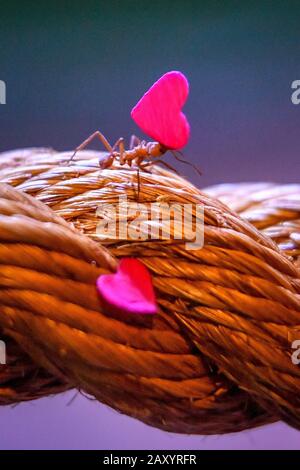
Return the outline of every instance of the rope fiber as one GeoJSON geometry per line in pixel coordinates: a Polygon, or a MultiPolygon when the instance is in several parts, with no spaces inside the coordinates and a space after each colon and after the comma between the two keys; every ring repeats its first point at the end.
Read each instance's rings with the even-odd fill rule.
{"type": "Polygon", "coordinates": [[[0,154],[0,334],[7,344],[7,366],[0,366],[0,404],[6,405],[58,393],[74,387],[121,412],[164,430],[183,433],[218,434],[239,431],[281,419],[295,427],[300,428],[300,369],[291,362],[292,342],[299,338],[300,278],[298,268],[300,207],[298,186],[252,185],[208,188],[202,192],[179,176],[155,166],[148,172],[141,172],[140,201],[146,204],[157,201],[198,204],[204,207],[204,247],[190,252],[182,240],[102,240],[97,231],[99,204],[116,204],[120,195],[126,194],[128,200],[136,201],[136,171],[116,164],[112,169],[101,170],[97,164],[100,152],[80,151],[72,164],[67,165],[72,152],[57,152],[47,149],[25,149],[0,154]],[[100,274],[114,271],[120,257],[138,257],[151,271],[160,312],[149,322],[112,317],[103,307],[97,293],[95,281],[100,274]]]}

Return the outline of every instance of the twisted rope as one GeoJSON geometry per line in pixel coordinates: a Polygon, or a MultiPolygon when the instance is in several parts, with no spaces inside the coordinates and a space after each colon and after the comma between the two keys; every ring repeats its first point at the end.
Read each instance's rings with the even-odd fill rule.
{"type": "Polygon", "coordinates": [[[23,193],[2,185],[0,195],[0,284],[1,308],[0,325],[14,352],[12,362],[4,371],[0,367],[0,391],[3,404],[37,397],[75,387],[120,411],[160,428],[177,432],[211,434],[237,431],[281,418],[299,428],[299,370],[291,361],[291,341],[298,338],[300,301],[299,273],[291,260],[282,253],[274,242],[215,199],[210,198],[179,177],[159,168],[153,168],[152,173],[142,173],[141,201],[152,202],[162,198],[171,202],[202,204],[205,210],[205,245],[201,250],[187,251],[182,241],[166,240],[132,242],[107,240],[108,251],[98,242],[96,210],[100,202],[116,202],[119,195],[126,193],[129,199],[135,200],[135,171],[118,167],[100,171],[97,165],[98,152],[81,152],[72,166],[66,166],[70,153],[59,153],[43,149],[30,149],[1,154],[0,181],[16,188],[23,193]],[[101,273],[115,270],[117,257],[133,256],[142,260],[152,273],[160,310],[151,325],[131,324],[110,317],[102,308],[95,287],[95,280],[101,273]],[[23,366],[25,373],[24,381],[20,372],[23,366]]]}
{"type": "Polygon", "coordinates": [[[237,184],[223,184],[203,189],[206,193],[221,200],[264,233],[275,241],[279,248],[289,256],[293,257],[295,263],[299,266],[300,246],[300,185],[296,184],[277,185],[270,183],[241,183],[237,184]]]}

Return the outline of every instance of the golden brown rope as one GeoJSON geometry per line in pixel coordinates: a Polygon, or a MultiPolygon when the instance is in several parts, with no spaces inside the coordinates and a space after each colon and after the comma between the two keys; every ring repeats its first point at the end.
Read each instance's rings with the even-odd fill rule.
{"type": "Polygon", "coordinates": [[[222,184],[203,189],[206,193],[222,201],[276,242],[279,247],[288,255],[293,257],[295,263],[299,266],[300,250],[300,185],[296,184],[284,184],[280,185],[272,183],[239,183],[237,184],[222,184]]]}
{"type": "MultiPolygon", "coordinates": [[[[112,240],[108,243],[110,254],[100,246],[96,231],[97,220],[96,209],[100,202],[115,202],[120,193],[134,199],[136,195],[132,183],[136,174],[131,170],[118,168],[100,171],[97,165],[98,152],[81,152],[72,166],[65,165],[70,154],[38,149],[2,153],[0,167],[0,180],[30,194],[53,209],[49,213],[29,199],[14,201],[24,196],[14,192],[7,201],[8,187],[2,188],[0,209],[2,216],[0,267],[1,324],[5,335],[15,340],[14,347],[20,346],[20,358],[31,364],[23,349],[37,364],[29,395],[24,396],[24,384],[16,371],[6,388],[7,403],[58,391],[54,388],[61,382],[61,388],[78,387],[112,407],[160,428],[178,432],[210,434],[236,431],[281,418],[299,427],[299,371],[291,362],[291,341],[297,337],[299,326],[299,274],[294,264],[278,250],[277,245],[218,201],[210,198],[178,177],[156,167],[152,173],[142,173],[141,201],[153,202],[162,197],[171,202],[195,202],[205,207],[205,247],[199,250],[187,251],[183,243],[166,241],[120,242],[112,240]],[[161,310],[151,326],[129,324],[112,318],[102,311],[95,289],[96,275],[115,268],[115,257],[134,256],[142,260],[152,273],[161,310]],[[45,374],[48,378],[50,387],[40,387],[39,379],[45,374]],[[80,237],[65,221],[80,230],[80,237]]],[[[0,384],[6,385],[0,369],[0,384]]]]}

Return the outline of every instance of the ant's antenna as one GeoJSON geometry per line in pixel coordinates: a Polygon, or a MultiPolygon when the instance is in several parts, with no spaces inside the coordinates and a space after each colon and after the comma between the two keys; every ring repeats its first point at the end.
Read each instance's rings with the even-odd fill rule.
{"type": "Polygon", "coordinates": [[[202,176],[202,172],[201,171],[197,166],[192,163],[188,161],[183,158],[180,158],[177,154],[178,153],[183,157],[183,156],[182,152],[173,150],[171,150],[171,152],[177,161],[184,163],[190,166],[201,176],[202,176]]]}

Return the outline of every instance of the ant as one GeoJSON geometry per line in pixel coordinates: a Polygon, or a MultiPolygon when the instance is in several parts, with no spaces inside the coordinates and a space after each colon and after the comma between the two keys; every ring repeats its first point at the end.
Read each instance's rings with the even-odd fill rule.
{"type": "Polygon", "coordinates": [[[112,167],[116,158],[121,166],[126,165],[130,167],[135,166],[137,170],[138,196],[140,193],[140,170],[144,170],[156,163],[160,163],[170,170],[178,174],[177,170],[171,165],[159,157],[163,156],[169,149],[176,159],[181,162],[192,165],[200,175],[202,173],[189,162],[179,157],[175,151],[175,150],[167,148],[158,142],[147,142],[138,138],[137,136],[133,135],[131,137],[129,150],[125,149],[124,137],[120,137],[112,147],[108,141],[102,133],[98,130],[96,131],[80,144],[75,150],[68,163],[69,165],[75,157],[78,151],[84,150],[95,138],[98,138],[109,153],[99,158],[99,167],[102,169],[107,169],[112,167]]]}

